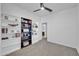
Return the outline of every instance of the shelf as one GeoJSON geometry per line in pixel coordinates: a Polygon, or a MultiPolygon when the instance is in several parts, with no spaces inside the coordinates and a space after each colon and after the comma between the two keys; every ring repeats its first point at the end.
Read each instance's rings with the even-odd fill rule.
{"type": "Polygon", "coordinates": [[[30,29],[27,27],[23,27],[20,29],[30,29]]]}
{"type": "Polygon", "coordinates": [[[23,24],[30,24],[31,26],[31,23],[21,22],[23,24]]]}
{"type": "Polygon", "coordinates": [[[21,21],[21,33],[22,33],[22,36],[21,37],[22,39],[21,39],[21,42],[22,42],[21,46],[23,47],[23,42],[25,42],[27,44],[27,42],[28,42],[30,45],[32,42],[31,41],[33,40],[31,39],[31,33],[32,31],[31,30],[33,29],[31,28],[32,27],[32,21],[28,19],[22,18],[22,21],[21,21]],[[26,42],[26,41],[28,41],[26,42]]]}
{"type": "Polygon", "coordinates": [[[32,44],[31,41],[32,40],[27,40],[29,41],[25,41],[21,42],[21,48],[27,47],[28,46],[32,44]],[[24,44],[25,44],[25,45],[24,46],[24,44]]]}
{"type": "Polygon", "coordinates": [[[23,41],[28,41],[32,39],[23,39],[25,40],[20,40],[23,41]]]}
{"type": "Polygon", "coordinates": [[[18,20],[22,18],[16,16],[5,14],[1,14],[1,16],[3,20],[1,21],[6,20],[4,21],[16,22],[21,22],[18,20]]]}
{"type": "Polygon", "coordinates": [[[8,40],[10,38],[6,37],[2,37],[1,40],[8,40]]]}
{"type": "Polygon", "coordinates": [[[13,27],[16,26],[18,26],[18,24],[7,24],[13,27]]]}

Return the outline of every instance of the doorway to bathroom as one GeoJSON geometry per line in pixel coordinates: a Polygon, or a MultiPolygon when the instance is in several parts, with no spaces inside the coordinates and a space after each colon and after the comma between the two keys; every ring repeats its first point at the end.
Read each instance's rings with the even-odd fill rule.
{"type": "Polygon", "coordinates": [[[47,23],[42,23],[42,39],[47,39],[47,23]]]}

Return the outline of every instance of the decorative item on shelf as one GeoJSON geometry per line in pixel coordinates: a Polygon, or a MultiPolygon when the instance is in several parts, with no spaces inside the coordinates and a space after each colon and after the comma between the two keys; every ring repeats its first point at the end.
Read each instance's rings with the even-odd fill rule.
{"type": "Polygon", "coordinates": [[[28,23],[28,21],[25,21],[25,23],[28,23]]]}
{"type": "Polygon", "coordinates": [[[33,25],[33,28],[38,28],[37,24],[35,22],[33,25]]]}
{"type": "Polygon", "coordinates": [[[15,27],[13,26],[18,26],[18,24],[7,24],[9,25],[15,27]]]}
{"type": "Polygon", "coordinates": [[[15,35],[13,33],[11,38],[15,38],[15,35]]]}
{"type": "Polygon", "coordinates": [[[14,33],[14,30],[11,30],[11,33],[14,33]]]}
{"type": "Polygon", "coordinates": [[[18,21],[18,19],[15,19],[15,21],[18,21]]]}
{"type": "Polygon", "coordinates": [[[15,33],[15,37],[20,37],[20,33],[15,33]]]}
{"type": "Polygon", "coordinates": [[[25,46],[29,45],[29,43],[30,42],[26,41],[22,44],[25,46]]]}
{"type": "Polygon", "coordinates": [[[33,21],[29,21],[30,25],[32,22],[33,21]]]}
{"type": "Polygon", "coordinates": [[[36,35],[37,35],[37,33],[33,33],[36,35]]]}
{"type": "Polygon", "coordinates": [[[23,29],[23,32],[29,32],[29,29],[23,29]]]}
{"type": "Polygon", "coordinates": [[[28,24],[25,24],[25,27],[28,27],[28,24]]]}
{"type": "Polygon", "coordinates": [[[3,37],[2,40],[4,40],[8,39],[8,37],[3,37]]]}
{"type": "Polygon", "coordinates": [[[8,16],[4,16],[4,18],[8,20],[8,16]]]}
{"type": "Polygon", "coordinates": [[[8,33],[8,28],[2,28],[1,30],[2,34],[6,33],[4,34],[8,33]]]}

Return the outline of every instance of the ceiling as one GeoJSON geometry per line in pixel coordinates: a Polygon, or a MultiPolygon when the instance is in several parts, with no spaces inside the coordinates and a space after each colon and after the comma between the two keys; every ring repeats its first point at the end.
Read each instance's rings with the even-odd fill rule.
{"type": "Polygon", "coordinates": [[[25,9],[29,12],[34,14],[40,17],[48,16],[49,15],[60,11],[64,10],[68,8],[76,7],[77,5],[77,3],[44,3],[45,6],[53,10],[53,12],[49,12],[45,10],[43,10],[36,12],[32,12],[35,10],[39,9],[40,7],[40,3],[19,3],[15,5],[21,6],[20,7],[25,9]]]}

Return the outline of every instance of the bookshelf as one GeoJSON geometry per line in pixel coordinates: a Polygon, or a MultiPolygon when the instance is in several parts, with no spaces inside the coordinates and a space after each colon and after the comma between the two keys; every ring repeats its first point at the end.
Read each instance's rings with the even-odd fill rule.
{"type": "Polygon", "coordinates": [[[32,44],[32,21],[30,19],[20,18],[22,19],[21,22],[21,48],[25,47],[31,44],[32,44]]]}

